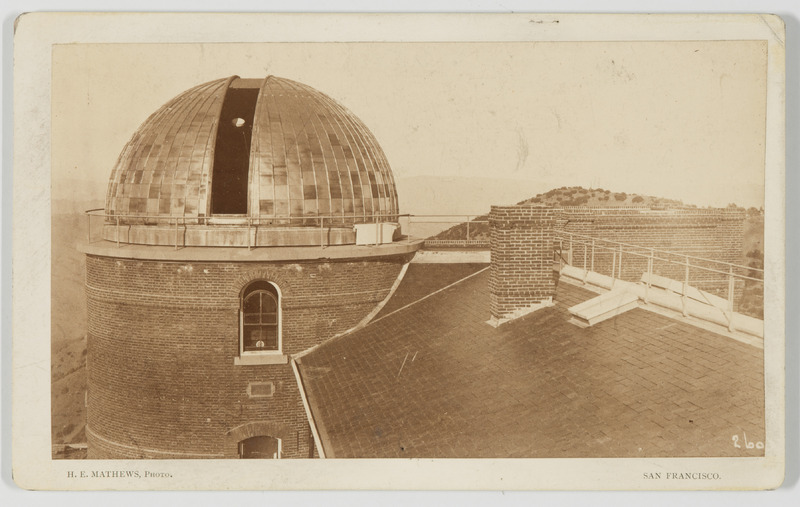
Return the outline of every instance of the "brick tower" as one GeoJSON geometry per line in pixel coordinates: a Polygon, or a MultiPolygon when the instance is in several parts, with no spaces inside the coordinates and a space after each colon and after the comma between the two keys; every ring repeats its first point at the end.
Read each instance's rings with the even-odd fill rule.
{"type": "Polygon", "coordinates": [[[358,118],[327,96],[307,86],[283,78],[243,79],[235,76],[206,83],[182,93],[150,116],[125,146],[112,173],[103,212],[102,238],[86,246],[86,291],[88,302],[88,390],[87,435],[90,458],[163,458],[314,457],[315,447],[291,357],[359,324],[383,301],[420,243],[399,238],[397,195],[391,169],[375,138],[358,118]]]}

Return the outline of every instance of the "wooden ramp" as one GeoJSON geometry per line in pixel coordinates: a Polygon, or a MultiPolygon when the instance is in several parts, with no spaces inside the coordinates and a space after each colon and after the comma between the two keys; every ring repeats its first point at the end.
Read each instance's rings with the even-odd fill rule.
{"type": "Polygon", "coordinates": [[[568,310],[572,316],[570,322],[580,327],[588,327],[630,310],[634,308],[638,307],[639,297],[635,294],[624,289],[611,291],[574,306],[568,310]]]}

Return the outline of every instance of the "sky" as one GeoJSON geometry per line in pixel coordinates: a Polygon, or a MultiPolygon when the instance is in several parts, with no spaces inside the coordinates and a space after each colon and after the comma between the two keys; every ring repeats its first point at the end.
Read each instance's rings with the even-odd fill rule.
{"type": "MultiPolygon", "coordinates": [[[[52,158],[53,198],[82,199],[89,195],[102,199],[114,162],[128,139],[147,116],[177,94],[198,84],[229,75],[256,78],[271,74],[306,83],[337,100],[360,117],[378,139],[404,192],[399,201],[414,204],[416,194],[428,196],[424,185],[438,185],[434,208],[441,213],[464,209],[461,192],[448,192],[440,177],[479,187],[489,178],[509,187],[509,203],[560,186],[580,186],[678,199],[701,206],[763,205],[766,80],[766,43],[747,41],[688,41],[678,42],[284,43],[237,44],[72,44],[56,46],[53,51],[52,158]]],[[[488,205],[479,195],[469,194],[477,210],[484,211],[488,205]]]]}

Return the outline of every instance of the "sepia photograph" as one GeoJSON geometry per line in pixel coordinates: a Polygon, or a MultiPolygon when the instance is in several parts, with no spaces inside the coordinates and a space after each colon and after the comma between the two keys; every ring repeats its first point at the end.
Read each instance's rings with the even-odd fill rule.
{"type": "MultiPolygon", "coordinates": [[[[738,458],[730,463],[766,471],[752,483],[776,487],[783,475],[783,307],[766,303],[783,297],[774,269],[782,269],[783,188],[769,177],[782,174],[783,123],[775,131],[776,86],[783,86],[783,52],[775,52],[774,36],[783,37],[780,18],[741,16],[724,25],[742,36],[658,37],[646,40],[624,35],[643,18],[614,17],[620,32],[577,40],[570,31],[604,24],[599,18],[520,15],[488,20],[487,36],[435,38],[423,28],[417,40],[374,39],[377,24],[352,40],[281,39],[268,41],[94,41],[52,43],[49,94],[49,397],[49,457],[65,480],[143,480],[131,488],[170,487],[162,481],[186,463],[237,459],[339,465],[431,461],[438,466],[499,461],[547,467],[548,459],[580,458],[594,466],[680,458],[738,458]],[[511,36],[498,37],[498,26],[508,26],[511,36]]],[[[633,489],[723,489],[735,475],[718,466],[682,466],[639,465],[633,489]]],[[[395,34],[407,20],[382,18],[395,34]]],[[[445,22],[462,29],[476,18],[445,22]]],[[[306,30],[333,20],[309,19],[306,30]]]]}

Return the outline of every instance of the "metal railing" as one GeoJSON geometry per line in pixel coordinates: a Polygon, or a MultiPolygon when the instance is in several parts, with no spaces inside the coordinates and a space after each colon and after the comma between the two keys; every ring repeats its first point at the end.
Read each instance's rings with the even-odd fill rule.
{"type": "Polygon", "coordinates": [[[480,217],[486,217],[486,214],[459,215],[451,214],[449,215],[408,215],[407,223],[409,235],[425,238],[425,246],[436,247],[454,247],[489,248],[488,227],[489,221],[480,217]],[[413,228],[421,229],[433,227],[436,232],[423,231],[419,234],[414,234],[413,228]]]}
{"type": "Polygon", "coordinates": [[[483,231],[476,231],[476,227],[487,224],[489,220],[474,220],[485,215],[435,215],[378,213],[374,214],[335,214],[297,217],[275,216],[265,216],[253,217],[236,215],[232,216],[190,217],[178,215],[150,214],[139,214],[135,215],[108,213],[102,208],[86,210],[87,224],[87,242],[92,243],[99,240],[93,234],[92,221],[102,219],[102,224],[114,227],[114,242],[118,247],[131,242],[123,238],[125,229],[135,226],[158,225],[173,229],[173,238],[172,244],[176,250],[186,246],[184,234],[189,227],[199,225],[224,225],[246,229],[247,242],[245,246],[249,249],[257,247],[253,240],[253,230],[258,234],[259,228],[281,226],[301,226],[305,228],[315,227],[319,229],[319,241],[315,244],[323,248],[331,245],[326,239],[326,232],[332,228],[344,228],[364,224],[376,224],[376,240],[381,236],[379,227],[384,223],[396,223],[405,234],[401,241],[411,242],[415,238],[424,240],[427,246],[488,247],[488,235],[483,231]],[[464,238],[430,239],[436,236],[461,225],[465,228],[464,238]]]}
{"type": "Polygon", "coordinates": [[[625,215],[645,213],[662,214],[660,215],[686,212],[697,215],[717,215],[721,212],[724,214],[734,215],[747,213],[744,209],[738,208],[700,208],[691,206],[665,205],[658,205],[653,204],[644,206],[556,206],[565,213],[576,214],[584,213],[588,211],[593,214],[614,215],[625,215]]]}
{"type": "Polygon", "coordinates": [[[764,270],[759,268],[660,249],[645,247],[568,232],[556,232],[555,237],[555,255],[559,263],[581,268],[584,272],[583,282],[586,283],[589,271],[610,276],[612,288],[617,280],[640,281],[642,274],[646,274],[645,303],[654,277],[657,273],[681,284],[680,294],[682,299],[683,314],[687,315],[687,301],[690,286],[716,295],[724,294],[727,304],[728,321],[732,322],[737,286],[742,293],[745,284],[760,284],[763,292],[764,270]],[[693,270],[696,277],[690,278],[693,270]]]}

